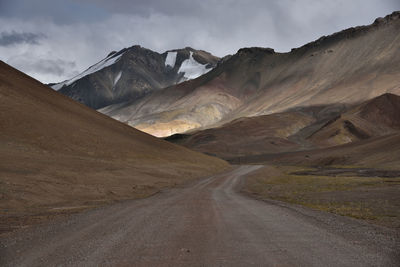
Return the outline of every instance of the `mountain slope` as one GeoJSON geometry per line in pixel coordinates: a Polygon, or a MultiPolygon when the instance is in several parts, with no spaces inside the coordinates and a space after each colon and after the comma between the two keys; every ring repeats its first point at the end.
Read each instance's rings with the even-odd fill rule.
{"type": "Polygon", "coordinates": [[[389,135],[365,139],[358,142],[354,142],[336,146],[305,151],[301,151],[277,154],[270,154],[268,153],[237,158],[232,158],[232,162],[239,162],[243,164],[250,163],[257,163],[268,162],[271,164],[279,164],[303,166],[309,166],[322,168],[325,166],[359,166],[369,168],[378,168],[384,170],[394,170],[398,171],[400,164],[400,134],[397,133],[389,135]]]}
{"type": "Polygon", "coordinates": [[[263,115],[281,112],[297,107],[337,104],[357,104],[387,92],[400,94],[400,12],[396,12],[383,18],[377,19],[372,25],[353,28],[328,36],[322,37],[316,41],[287,53],[275,53],[272,49],[262,48],[247,48],[239,50],[237,54],[223,61],[213,70],[194,80],[154,92],[139,101],[128,102],[103,108],[101,112],[144,131],[157,136],[168,136],[173,134],[218,126],[238,118],[263,115]]]}
{"type": "Polygon", "coordinates": [[[387,135],[398,132],[400,131],[400,96],[392,94],[384,94],[355,107],[344,113],[332,120],[323,127],[309,137],[308,139],[319,146],[333,146],[357,141],[374,137],[387,135]]]}
{"type": "Polygon", "coordinates": [[[151,92],[186,80],[195,78],[211,70],[220,59],[204,51],[187,48],[168,51],[162,54],[137,46],[132,47],[123,49],[118,52],[112,52],[103,60],[92,66],[82,73],[71,79],[60,83],[51,85],[52,88],[92,108],[97,109],[108,105],[122,102],[128,99],[133,100],[138,99],[151,92]]]}
{"type": "Polygon", "coordinates": [[[168,137],[167,140],[204,153],[217,156],[221,158],[229,158],[264,153],[267,151],[276,153],[297,150],[301,148],[301,145],[288,139],[288,137],[303,128],[316,121],[312,116],[303,112],[294,112],[287,112],[248,118],[241,118],[216,128],[208,129],[191,134],[179,134],[168,137]]]}
{"type": "Polygon", "coordinates": [[[121,199],[143,197],[156,192],[162,188],[171,186],[198,177],[222,170],[227,166],[226,162],[160,140],[107,117],[56,92],[0,61],[0,209],[4,212],[2,222],[7,227],[12,226],[14,218],[40,214],[44,216],[121,199]]]}
{"type": "Polygon", "coordinates": [[[330,106],[299,108],[285,112],[246,118],[238,119],[217,128],[208,129],[191,134],[171,136],[165,139],[201,152],[227,159],[250,156],[260,154],[278,154],[284,152],[289,152],[329,147],[400,133],[400,96],[389,94],[385,94],[354,106],[330,106]]]}

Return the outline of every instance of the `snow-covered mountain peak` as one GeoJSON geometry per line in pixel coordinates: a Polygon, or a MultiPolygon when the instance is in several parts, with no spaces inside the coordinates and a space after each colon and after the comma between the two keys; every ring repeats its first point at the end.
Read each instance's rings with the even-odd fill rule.
{"type": "Polygon", "coordinates": [[[90,107],[97,109],[110,105],[129,101],[134,102],[150,93],[190,79],[194,79],[210,70],[217,65],[219,58],[205,51],[185,48],[171,50],[161,53],[135,45],[116,52],[112,52],[105,58],[73,78],[56,84],[48,84],[54,89],[90,107]]]}
{"type": "Polygon", "coordinates": [[[87,69],[81,73],[70,79],[65,81],[51,86],[54,90],[58,90],[62,88],[63,86],[67,86],[84,77],[100,70],[104,68],[112,65],[117,62],[124,53],[119,53],[121,54],[116,55],[116,53],[110,53],[109,56],[92,66],[87,69]]]}
{"type": "Polygon", "coordinates": [[[178,73],[184,73],[184,75],[179,82],[182,82],[187,80],[194,79],[206,73],[212,69],[213,68],[209,68],[205,67],[207,66],[206,64],[202,64],[196,61],[193,57],[193,53],[191,50],[190,53],[189,58],[182,62],[182,63],[178,71],[178,73]]]}

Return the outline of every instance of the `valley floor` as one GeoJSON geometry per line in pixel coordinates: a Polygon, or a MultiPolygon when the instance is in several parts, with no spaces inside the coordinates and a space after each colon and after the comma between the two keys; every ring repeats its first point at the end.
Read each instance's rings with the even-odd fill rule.
{"type": "Polygon", "coordinates": [[[152,197],[146,199],[127,201],[73,215],[67,219],[54,221],[50,223],[21,230],[3,236],[0,242],[0,266],[100,266],[132,265],[140,266],[321,266],[398,266],[400,258],[399,251],[400,239],[397,231],[349,218],[275,201],[259,201],[237,192],[243,184],[245,176],[262,170],[262,166],[239,166],[233,170],[178,188],[166,190],[152,197]]]}
{"type": "Polygon", "coordinates": [[[314,167],[279,165],[268,165],[249,175],[243,191],[257,198],[267,200],[276,200],[305,206],[314,209],[331,212],[337,214],[363,220],[374,224],[400,230],[400,172],[396,170],[390,170],[370,168],[361,168],[353,166],[321,167],[314,167]]]}

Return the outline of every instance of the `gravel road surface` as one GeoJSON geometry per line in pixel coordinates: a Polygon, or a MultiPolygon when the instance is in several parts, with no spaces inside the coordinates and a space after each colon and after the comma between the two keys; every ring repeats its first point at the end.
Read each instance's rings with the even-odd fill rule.
{"type": "Polygon", "coordinates": [[[29,228],[9,234],[0,240],[0,266],[399,266],[399,240],[394,231],[364,223],[348,218],[273,201],[262,201],[253,199],[237,192],[246,174],[260,167],[258,166],[240,166],[226,173],[207,178],[184,187],[167,190],[147,199],[127,201],[74,215],[67,219],[54,221],[48,224],[29,228]]]}

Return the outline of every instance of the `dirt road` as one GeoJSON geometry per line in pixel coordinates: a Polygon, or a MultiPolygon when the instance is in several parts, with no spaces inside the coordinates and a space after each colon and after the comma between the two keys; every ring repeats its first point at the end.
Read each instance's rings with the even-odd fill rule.
{"type": "Polygon", "coordinates": [[[369,266],[399,266],[398,241],[390,230],[376,227],[351,219],[274,202],[266,202],[255,200],[236,192],[237,187],[243,179],[244,175],[258,168],[258,166],[241,166],[232,171],[200,181],[184,188],[171,189],[146,199],[125,202],[72,216],[67,220],[61,221],[20,231],[2,239],[0,245],[0,266],[176,266],[369,266]]]}

